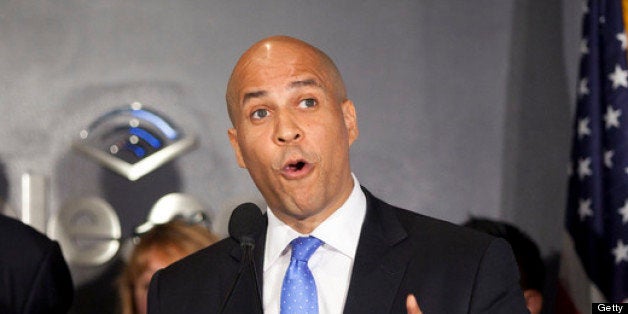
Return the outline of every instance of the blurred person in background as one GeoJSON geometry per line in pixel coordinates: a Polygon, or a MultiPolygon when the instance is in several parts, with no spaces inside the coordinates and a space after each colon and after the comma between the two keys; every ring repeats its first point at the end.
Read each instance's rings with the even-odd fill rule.
{"type": "Polygon", "coordinates": [[[513,225],[504,222],[481,218],[473,217],[463,225],[465,226],[504,239],[511,245],[520,273],[520,284],[523,291],[527,307],[531,314],[537,314],[541,313],[543,302],[543,289],[545,277],[545,267],[538,247],[531,237],[513,225]]]}
{"type": "Polygon", "coordinates": [[[152,275],[157,271],[186,256],[210,245],[217,241],[218,237],[208,230],[204,225],[187,222],[181,219],[176,218],[169,222],[156,225],[151,229],[133,239],[135,244],[129,257],[128,262],[118,281],[118,287],[120,298],[122,314],[146,314],[147,293],[152,275]]]}
{"type": "Polygon", "coordinates": [[[40,313],[52,314],[59,313],[67,313],[71,305],[74,293],[71,275],[57,242],[51,240],[46,236],[33,228],[15,219],[0,214],[0,313],[6,314],[21,313],[35,314],[40,313]]]}
{"type": "Polygon", "coordinates": [[[67,313],[72,303],[74,292],[71,275],[58,243],[51,240],[45,235],[16,219],[3,215],[10,214],[5,210],[9,187],[2,162],[0,160],[0,313],[6,314],[21,313],[35,314],[40,313],[67,313]]]}

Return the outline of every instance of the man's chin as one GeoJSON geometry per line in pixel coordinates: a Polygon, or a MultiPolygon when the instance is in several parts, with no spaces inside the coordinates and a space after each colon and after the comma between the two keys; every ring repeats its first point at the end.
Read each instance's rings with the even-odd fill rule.
{"type": "Polygon", "coordinates": [[[280,214],[275,213],[279,218],[279,214],[290,220],[300,222],[305,221],[317,215],[321,212],[320,206],[317,206],[311,202],[307,200],[301,201],[292,199],[288,204],[284,204],[280,205],[282,209],[280,214]]]}

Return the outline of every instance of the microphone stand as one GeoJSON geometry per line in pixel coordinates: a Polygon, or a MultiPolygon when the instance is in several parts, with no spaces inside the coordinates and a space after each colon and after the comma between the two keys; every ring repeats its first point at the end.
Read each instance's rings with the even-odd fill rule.
{"type": "Polygon", "coordinates": [[[229,292],[221,306],[219,313],[224,313],[224,312],[229,301],[237,285],[240,280],[245,264],[243,264],[245,263],[241,264],[236,277],[229,289],[229,292]]]}
{"type": "Polygon", "coordinates": [[[242,243],[245,248],[245,254],[248,258],[247,259],[250,272],[254,279],[255,291],[256,299],[260,313],[263,313],[263,306],[260,286],[258,280],[257,271],[256,271],[254,255],[253,248],[254,250],[254,243],[242,243]]]}
{"type": "Polygon", "coordinates": [[[230,288],[229,292],[224,301],[220,309],[219,313],[224,313],[225,310],[242,275],[244,268],[248,266],[248,269],[254,279],[255,292],[255,296],[258,306],[260,313],[263,313],[263,306],[261,296],[261,291],[258,280],[257,273],[254,261],[254,255],[253,251],[255,246],[254,240],[248,237],[242,237],[240,244],[243,251],[243,259],[239,269],[237,275],[230,288]]]}

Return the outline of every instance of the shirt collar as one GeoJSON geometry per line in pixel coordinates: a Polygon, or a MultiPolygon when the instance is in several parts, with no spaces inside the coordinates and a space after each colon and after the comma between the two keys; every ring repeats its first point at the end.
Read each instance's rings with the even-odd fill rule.
{"type": "MultiPolygon", "coordinates": [[[[353,259],[356,251],[362,225],[366,212],[366,198],[355,175],[352,172],[354,186],[352,191],[345,203],[315,229],[311,234],[324,242],[324,246],[337,251],[353,259]]],[[[277,260],[280,256],[286,253],[289,243],[295,238],[301,236],[308,236],[299,233],[277,218],[269,208],[267,209],[268,223],[264,261],[264,271],[277,260]]]]}

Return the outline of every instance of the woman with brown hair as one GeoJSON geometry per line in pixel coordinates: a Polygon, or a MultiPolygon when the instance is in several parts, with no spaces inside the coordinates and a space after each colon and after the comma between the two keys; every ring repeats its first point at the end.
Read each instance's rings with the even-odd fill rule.
{"type": "Polygon", "coordinates": [[[128,262],[119,279],[118,284],[122,310],[122,314],[146,314],[147,293],[152,275],[158,270],[217,241],[218,237],[210,232],[206,227],[200,224],[191,224],[179,219],[175,219],[166,223],[156,225],[147,232],[140,235],[134,240],[136,244],[132,251],[128,262]]]}

